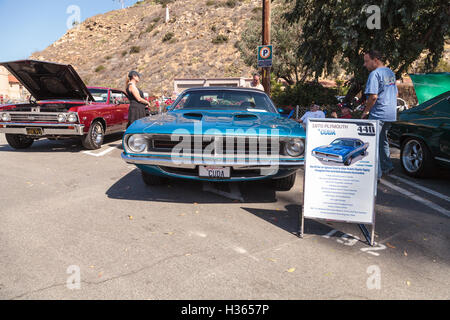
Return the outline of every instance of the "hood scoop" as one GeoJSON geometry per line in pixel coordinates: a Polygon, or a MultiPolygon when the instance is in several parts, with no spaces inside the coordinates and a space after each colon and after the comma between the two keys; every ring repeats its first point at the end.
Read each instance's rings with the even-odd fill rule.
{"type": "Polygon", "coordinates": [[[236,114],[238,115],[234,115],[234,120],[237,121],[254,121],[258,120],[258,117],[256,115],[250,114],[236,114]]]}
{"type": "Polygon", "coordinates": [[[199,113],[186,113],[182,116],[184,116],[184,118],[192,120],[199,120],[199,121],[203,119],[203,114],[199,113]]]}

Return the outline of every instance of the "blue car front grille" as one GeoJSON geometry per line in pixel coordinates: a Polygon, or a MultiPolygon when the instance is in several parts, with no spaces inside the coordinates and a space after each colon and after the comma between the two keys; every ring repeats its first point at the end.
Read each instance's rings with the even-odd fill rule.
{"type": "MultiPolygon", "coordinates": [[[[191,139],[189,147],[193,154],[194,153],[204,153],[202,152],[214,153],[218,155],[223,155],[238,154],[242,155],[257,154],[265,154],[269,155],[274,154],[280,154],[280,150],[282,150],[279,143],[275,143],[270,139],[263,139],[244,137],[223,137],[222,139],[212,138],[207,141],[193,141],[196,139],[191,139]]],[[[150,151],[171,153],[181,142],[181,140],[177,141],[171,141],[170,137],[164,138],[159,137],[152,140],[150,144],[150,151]]],[[[186,143],[183,147],[186,148],[186,143]]]]}

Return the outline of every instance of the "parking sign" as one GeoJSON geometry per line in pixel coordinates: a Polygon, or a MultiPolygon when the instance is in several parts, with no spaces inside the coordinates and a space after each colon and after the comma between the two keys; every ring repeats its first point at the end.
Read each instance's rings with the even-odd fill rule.
{"type": "Polygon", "coordinates": [[[263,46],[259,46],[258,49],[258,67],[271,67],[272,65],[273,52],[273,48],[272,45],[265,45],[263,46]]]}

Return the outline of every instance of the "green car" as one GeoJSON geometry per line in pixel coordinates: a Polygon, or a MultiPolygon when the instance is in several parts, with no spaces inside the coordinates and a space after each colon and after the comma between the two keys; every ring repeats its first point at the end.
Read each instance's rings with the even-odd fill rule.
{"type": "Polygon", "coordinates": [[[416,93],[420,104],[413,108],[400,113],[398,121],[392,125],[392,127],[388,134],[389,141],[392,146],[397,147],[401,150],[401,154],[400,158],[402,167],[407,175],[414,177],[426,177],[431,176],[437,164],[450,168],[450,73],[438,73],[434,74],[411,75],[415,88],[416,93]]]}

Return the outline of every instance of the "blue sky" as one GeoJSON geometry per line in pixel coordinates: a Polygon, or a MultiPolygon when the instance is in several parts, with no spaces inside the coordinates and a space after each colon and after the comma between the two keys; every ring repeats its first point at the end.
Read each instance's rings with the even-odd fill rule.
{"type": "MultiPolygon", "coordinates": [[[[111,0],[0,0],[0,61],[3,62],[28,58],[33,52],[42,50],[63,36],[68,31],[67,23],[74,20],[76,11],[66,12],[70,6],[78,6],[80,10],[80,17],[82,21],[92,16],[121,8],[120,2],[111,0]]],[[[124,0],[126,7],[134,4],[137,0],[124,0]]]]}

